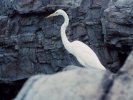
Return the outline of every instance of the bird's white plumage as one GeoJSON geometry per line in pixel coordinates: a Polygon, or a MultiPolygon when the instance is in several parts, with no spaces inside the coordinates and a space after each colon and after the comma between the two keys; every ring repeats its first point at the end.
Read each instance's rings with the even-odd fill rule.
{"type": "Polygon", "coordinates": [[[98,68],[105,70],[104,66],[102,65],[94,51],[89,47],[87,45],[80,41],[76,41],[72,42],[72,48],[76,48],[72,51],[75,51],[73,53],[77,59],[82,65],[86,67],[89,66],[95,67],[98,68]]]}
{"type": "Polygon", "coordinates": [[[69,23],[69,19],[68,16],[64,10],[58,9],[60,10],[58,10],[52,14],[47,17],[51,17],[61,15],[64,17],[64,22],[61,27],[61,35],[62,41],[64,46],[68,52],[75,56],[80,63],[81,64],[85,67],[89,67],[90,66],[100,69],[105,70],[105,68],[101,63],[94,51],[88,46],[82,42],[81,41],[77,41],[69,42],[65,33],[65,31],[69,23]]]}

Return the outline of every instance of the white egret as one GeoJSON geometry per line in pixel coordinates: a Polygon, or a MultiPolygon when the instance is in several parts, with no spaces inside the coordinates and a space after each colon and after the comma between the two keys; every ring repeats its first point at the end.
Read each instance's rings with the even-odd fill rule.
{"type": "Polygon", "coordinates": [[[94,51],[88,46],[82,42],[80,41],[76,41],[78,40],[71,42],[68,41],[68,40],[65,32],[67,27],[69,23],[69,19],[67,14],[64,10],[60,9],[58,9],[58,10],[54,12],[55,13],[49,15],[48,17],[47,15],[47,18],[60,15],[64,17],[64,22],[61,27],[61,38],[64,46],[66,50],[70,53],[75,56],[82,66],[83,65],[85,67],[91,66],[99,69],[106,70],[104,66],[102,65],[94,51]]]}

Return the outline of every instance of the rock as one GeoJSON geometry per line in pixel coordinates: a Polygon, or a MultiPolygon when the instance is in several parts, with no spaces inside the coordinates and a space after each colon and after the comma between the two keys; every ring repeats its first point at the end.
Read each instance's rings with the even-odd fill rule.
{"type": "Polygon", "coordinates": [[[105,42],[119,49],[119,52],[121,52],[125,54],[125,55],[129,54],[133,46],[133,40],[132,36],[133,26],[133,17],[132,19],[133,15],[132,12],[133,0],[118,0],[112,5],[111,5],[106,9],[104,14],[105,14],[106,29],[107,33],[105,36],[105,40],[106,40],[105,42]]]}
{"type": "MultiPolygon", "coordinates": [[[[36,1],[32,2],[32,0],[28,0],[27,2],[23,2],[26,0],[22,0],[18,2],[14,0],[11,2],[13,3],[12,8],[15,12],[19,12],[20,13],[15,13],[11,16],[4,16],[4,15],[2,11],[1,13],[3,14],[0,18],[1,26],[0,31],[1,29],[0,40],[0,65],[1,69],[0,78],[1,82],[10,82],[18,80],[27,78],[35,74],[40,73],[50,74],[59,71],[64,67],[70,63],[72,61],[67,52],[65,51],[60,38],[59,29],[60,25],[53,23],[53,21],[49,19],[50,20],[46,20],[45,17],[47,15],[43,15],[41,11],[40,13],[39,7],[43,10],[41,7],[47,5],[47,1],[36,1]],[[51,23],[51,26],[55,24],[55,28],[51,27],[49,23],[51,23]],[[32,13],[34,15],[29,15],[32,13]],[[37,3],[40,2],[39,4],[37,3]],[[30,8],[27,7],[32,7],[30,8]],[[38,12],[37,14],[35,13],[38,12]]],[[[5,2],[1,1],[2,3],[2,7],[8,7],[3,5],[6,5],[6,0],[5,2]]],[[[49,8],[54,8],[56,6],[49,6],[49,8]]],[[[47,10],[46,8],[45,11],[47,10]]]]}
{"type": "MultiPolygon", "coordinates": [[[[6,28],[8,20],[8,17],[6,16],[0,16],[0,34],[3,35],[6,33],[6,28]]],[[[0,40],[3,40],[2,39],[2,37],[0,37],[1,39],[0,40]]],[[[1,44],[0,45],[2,44],[1,41],[0,42],[1,44]]]]}
{"type": "Polygon", "coordinates": [[[0,0],[0,5],[1,3],[0,10],[0,17],[1,15],[4,16],[8,16],[9,14],[9,16],[13,14],[14,12],[12,5],[11,0],[0,0]]]}
{"type": "Polygon", "coordinates": [[[86,29],[86,22],[89,23],[90,21],[88,12],[84,11],[84,6],[86,6],[91,12],[91,8],[83,1],[79,0],[75,1],[75,6],[72,6],[74,2],[72,1],[61,0],[54,1],[56,0],[26,0],[28,1],[22,0],[19,1],[15,0],[10,0],[8,1],[1,1],[2,9],[9,10],[9,9],[13,12],[6,14],[4,10],[0,11],[2,16],[7,16],[5,17],[1,17],[0,23],[4,23],[0,30],[1,30],[2,34],[0,34],[0,50],[1,54],[0,59],[0,65],[1,69],[0,78],[1,82],[14,81],[22,79],[27,78],[35,74],[41,73],[50,74],[60,71],[65,67],[71,64],[79,65],[75,57],[74,57],[67,52],[63,46],[59,32],[60,27],[63,21],[64,20],[60,17],[52,19],[45,19],[45,16],[59,8],[65,9],[68,14],[70,18],[70,23],[69,27],[67,31],[67,35],[70,41],[76,40],[78,39],[82,41],[91,46],[98,55],[103,64],[109,68],[111,64],[115,61],[115,62],[119,61],[115,59],[117,55],[112,59],[107,58],[111,58],[107,49],[103,42],[102,38],[102,32],[100,26],[100,13],[96,13],[103,9],[99,8],[105,5],[100,1],[94,2],[94,8],[100,4],[100,7],[96,8],[97,10],[92,11],[94,14],[95,22],[92,22],[92,26],[88,25],[86,29]],[[94,36],[92,28],[93,24],[96,25],[95,33],[100,33],[95,35],[94,36]]]}
{"type": "Polygon", "coordinates": [[[132,91],[133,93],[133,60],[132,62],[133,56],[133,50],[127,59],[124,65],[120,71],[120,72],[116,77],[114,80],[114,82],[109,93],[108,94],[106,100],[132,100],[133,98],[132,91]]]}
{"type": "Polygon", "coordinates": [[[66,0],[68,1],[64,0],[55,0],[57,1],[53,0],[44,0],[46,1],[40,0],[26,0],[28,1],[23,0],[19,1],[15,0],[12,1],[13,4],[13,8],[17,13],[22,14],[35,13],[39,14],[37,13],[45,13],[43,14],[48,13],[52,10],[55,11],[55,10],[60,8],[61,9],[75,8],[80,6],[82,0],[66,0]]]}
{"type": "Polygon", "coordinates": [[[106,72],[106,71],[99,70],[91,68],[85,69],[87,68],[78,68],[76,69],[75,69],[58,73],[53,75],[38,75],[33,77],[28,80],[24,86],[15,99],[16,100],[89,100],[87,99],[94,100],[102,100],[100,99],[104,94],[106,86],[112,82],[111,74],[107,73],[109,74],[106,76],[104,76],[106,72]]]}
{"type": "MultiPolygon", "coordinates": [[[[112,49],[108,47],[107,46],[104,42],[104,36],[105,34],[101,24],[105,21],[101,20],[103,18],[104,12],[103,14],[104,10],[108,7],[109,0],[83,0],[79,9],[79,12],[78,12],[80,16],[84,16],[84,18],[82,22],[83,22],[86,28],[85,28],[86,30],[85,31],[88,37],[87,41],[88,41],[89,46],[95,51],[103,65],[107,67],[109,69],[114,72],[117,72],[119,69],[121,65],[120,66],[120,61],[119,57],[118,52],[116,49],[112,49]]],[[[74,30],[74,27],[71,28],[74,30]]],[[[79,26],[78,24],[77,26],[79,26]]],[[[74,31],[73,33],[75,33],[74,31]]]]}
{"type": "MultiPolygon", "coordinates": [[[[4,81],[14,81],[22,79],[27,78],[35,74],[41,73],[50,74],[60,71],[65,67],[71,64],[79,66],[75,57],[71,56],[65,49],[62,43],[60,35],[60,27],[63,21],[62,17],[58,17],[49,19],[45,19],[45,15],[46,16],[59,8],[64,9],[68,13],[70,20],[70,24],[67,30],[67,36],[70,41],[78,40],[82,41],[92,48],[96,53],[102,63],[105,67],[113,72],[117,72],[124,62],[127,55],[124,55],[123,59],[119,59],[122,58],[116,48],[109,48],[111,47],[106,45],[108,37],[106,33],[106,22],[104,18],[103,19],[104,11],[108,5],[109,0],[88,0],[90,1],[82,0],[67,0],[69,1],[63,0],[34,0],[26,0],[28,1],[22,0],[19,1],[15,0],[6,0],[4,1],[0,0],[2,10],[0,10],[1,16],[6,16],[6,18],[1,18],[0,22],[4,23],[1,29],[2,34],[0,34],[0,50],[1,54],[0,59],[1,62],[0,67],[2,67],[0,75],[0,80],[4,81]],[[5,13],[6,9],[8,11],[5,13]]],[[[132,40],[128,38],[128,39],[128,46],[132,40]]],[[[114,38],[113,43],[118,42],[114,38]]],[[[114,3],[110,3],[111,7],[114,3]]],[[[107,15],[109,14],[111,13],[107,13],[107,15]]],[[[115,37],[117,36],[112,36],[115,37]]]]}
{"type": "MultiPolygon", "coordinates": [[[[13,83],[17,84],[18,80],[26,79],[33,75],[42,73],[45,74],[53,74],[63,70],[77,69],[76,67],[70,67],[66,68],[66,66],[71,65],[79,66],[79,64],[74,56],[71,55],[65,50],[60,37],[59,30],[63,20],[61,17],[58,17],[49,19],[45,19],[45,16],[60,8],[65,10],[68,14],[70,19],[70,24],[67,30],[67,36],[70,41],[78,40],[82,41],[91,47],[95,51],[99,58],[102,63],[105,67],[113,72],[117,72],[122,66],[125,60],[129,53],[132,49],[133,42],[132,35],[133,25],[132,16],[132,12],[133,0],[72,0],[13,0],[0,0],[0,33],[1,31],[0,38],[0,83],[9,83],[7,84],[13,83]]],[[[2,89],[6,96],[11,93],[6,92],[6,89],[2,89]]],[[[106,88],[106,92],[108,93],[110,89],[106,88]]],[[[106,98],[105,94],[101,98],[106,98]]],[[[10,91],[14,91],[11,88],[10,91]]],[[[13,98],[7,99],[9,100],[13,98]]]]}

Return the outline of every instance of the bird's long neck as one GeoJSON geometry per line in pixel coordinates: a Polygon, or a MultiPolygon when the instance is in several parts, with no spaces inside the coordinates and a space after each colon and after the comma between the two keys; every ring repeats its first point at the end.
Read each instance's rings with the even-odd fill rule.
{"type": "Polygon", "coordinates": [[[71,44],[68,40],[65,32],[67,27],[69,23],[69,19],[67,14],[65,12],[61,15],[64,17],[64,22],[61,27],[61,37],[63,44],[67,50],[71,53],[71,46],[70,48],[71,44]]]}

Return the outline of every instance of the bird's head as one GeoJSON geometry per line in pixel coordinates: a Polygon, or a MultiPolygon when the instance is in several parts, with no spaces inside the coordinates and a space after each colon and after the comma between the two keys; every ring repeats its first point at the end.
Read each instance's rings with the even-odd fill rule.
{"type": "Polygon", "coordinates": [[[65,10],[59,9],[58,10],[46,17],[47,18],[57,16],[61,15],[65,12],[63,11],[65,10]]]}

